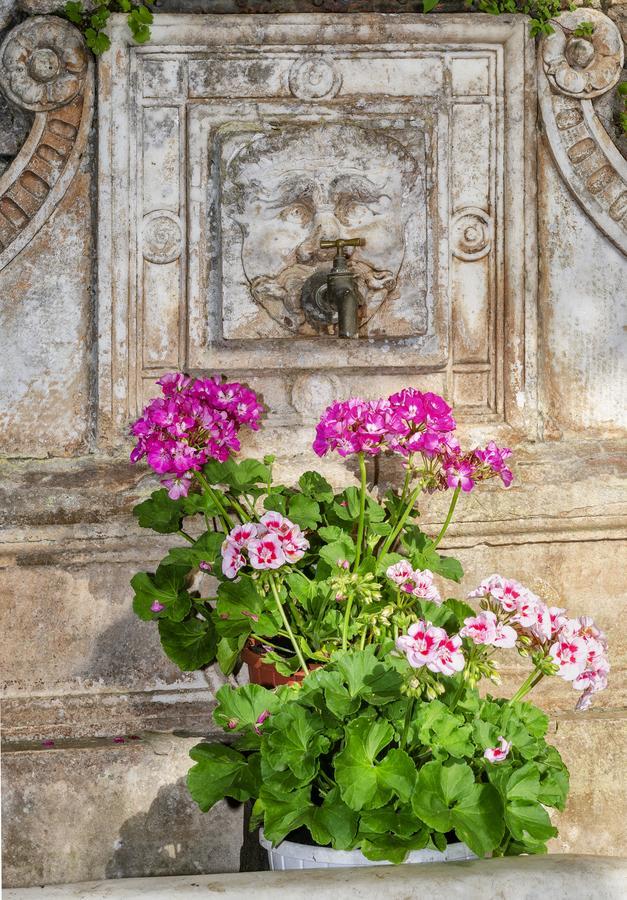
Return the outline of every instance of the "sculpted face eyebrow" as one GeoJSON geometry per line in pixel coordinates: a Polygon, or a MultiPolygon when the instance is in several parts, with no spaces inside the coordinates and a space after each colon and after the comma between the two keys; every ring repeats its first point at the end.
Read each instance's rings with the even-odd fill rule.
{"type": "Polygon", "coordinates": [[[298,201],[311,201],[315,190],[315,182],[313,182],[310,175],[295,175],[286,179],[280,183],[278,193],[267,188],[261,187],[258,198],[277,207],[282,207],[298,201]]]}
{"type": "Polygon", "coordinates": [[[353,199],[364,202],[374,202],[387,195],[383,184],[377,184],[364,176],[352,175],[340,175],[331,182],[330,196],[333,198],[349,195],[353,199]]]}

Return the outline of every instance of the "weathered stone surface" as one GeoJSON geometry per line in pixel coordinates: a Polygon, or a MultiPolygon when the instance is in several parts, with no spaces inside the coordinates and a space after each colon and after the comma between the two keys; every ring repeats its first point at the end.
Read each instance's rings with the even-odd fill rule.
{"type": "MultiPolygon", "coordinates": [[[[163,900],[170,900],[175,896],[181,900],[196,900],[212,893],[229,900],[239,900],[252,894],[259,900],[309,900],[313,895],[319,900],[334,900],[339,896],[348,900],[376,897],[380,900],[394,900],[415,895],[417,884],[432,900],[465,900],[469,897],[505,897],[509,900],[525,900],[537,896],[569,897],[573,900],[614,900],[621,895],[627,873],[627,862],[623,860],[585,856],[523,857],[423,865],[409,865],[355,869],[330,869],[213,877],[139,879],[115,883],[95,883],[47,887],[49,900],[163,900]]],[[[17,889],[6,892],[6,900],[39,900],[40,889],[17,889]]]]}
{"type": "Polygon", "coordinates": [[[183,779],[191,763],[187,753],[195,741],[172,737],[147,737],[118,744],[111,741],[63,749],[41,749],[5,753],[3,757],[3,877],[6,885],[24,885],[123,877],[237,871],[242,837],[242,811],[221,803],[208,814],[202,814],[188,795],[183,779]]]}
{"type": "MultiPolygon", "coordinates": [[[[606,123],[611,90],[591,101],[554,94],[564,126],[583,108],[591,134],[563,144],[580,170],[601,149],[612,157],[611,167],[582,191],[566,184],[542,139],[536,166],[536,61],[523,19],[468,16],[326,16],[188,19],[161,15],[148,47],[130,47],[124,17],[115,22],[116,53],[103,57],[100,74],[101,106],[100,206],[94,202],[95,143],[48,219],[0,274],[1,451],[15,458],[0,467],[0,567],[4,644],[5,805],[5,880],[18,884],[171,872],[237,869],[240,813],[224,809],[206,818],[193,810],[182,786],[188,741],[173,738],[166,756],[131,738],[151,732],[208,733],[218,674],[182,675],[162,656],[155,629],[131,616],[128,579],[136,569],[153,567],[172,541],[137,529],[130,507],[157,485],[143,467],[129,467],[124,446],[127,425],[165,367],[223,368],[260,391],[271,412],[266,428],[246,440],[245,453],[278,453],[277,476],[292,484],[305,468],[319,468],[339,487],[356,474],[353,461],[317,460],[310,450],[313,422],[335,396],[384,396],[409,384],[443,393],[460,408],[460,435],[467,446],[492,438],[515,449],[516,482],[509,492],[492,485],[463,498],[443,548],[461,557],[466,570],[463,591],[494,570],[517,578],[576,612],[593,614],[608,632],[612,665],[609,687],[590,713],[574,716],[575,692],[558,678],[542,682],[531,697],[552,713],[551,735],[572,770],[573,790],[554,851],[620,853],[625,838],[617,792],[624,736],[624,599],[620,563],[625,533],[623,369],[619,305],[624,293],[624,262],[596,214],[622,168],[594,122],[606,123]],[[427,203],[408,235],[398,235],[375,265],[395,273],[403,240],[421,258],[410,308],[398,304],[384,322],[392,337],[388,352],[363,340],[358,346],[289,332],[287,340],[263,336],[278,325],[247,292],[245,275],[273,277],[310,240],[298,222],[281,232],[281,248],[253,272],[255,246],[265,252],[285,218],[260,220],[254,202],[245,213],[246,241],[239,239],[225,204],[210,227],[206,199],[213,183],[245,198],[225,163],[246,144],[246,131],[308,157],[301,134],[330,135],[340,122],[411,153],[427,203]],[[97,215],[100,227],[100,275],[113,299],[97,306],[93,298],[97,215]],[[126,119],[139,111],[148,145],[136,147],[126,119]],[[221,265],[232,288],[222,306],[219,279],[207,281],[206,272],[221,265]],[[107,244],[109,218],[123,237],[112,251],[107,244]],[[234,335],[215,354],[212,342],[225,326],[234,335]],[[208,309],[215,314],[216,332],[204,327],[208,309]]],[[[224,0],[211,4],[177,1],[176,9],[279,11],[283,0],[224,0]]],[[[423,527],[436,534],[449,498],[437,495],[424,503],[423,527]]],[[[309,213],[337,228],[329,179],[309,213]]],[[[347,140],[347,158],[365,157],[363,172],[385,174],[385,160],[347,140]]],[[[375,0],[315,0],[311,10],[369,9],[375,0]]],[[[25,133],[10,123],[0,154],[12,159],[25,133]]],[[[526,667],[507,660],[501,692],[520,684],[526,667]]],[[[381,461],[381,485],[398,480],[399,466],[381,461]]],[[[326,173],[348,174],[336,146],[326,173]]],[[[254,165],[269,166],[268,143],[257,145],[254,165]]],[[[621,28],[621,7],[613,4],[608,16],[621,28]]],[[[621,221],[615,199],[604,208],[621,221]]]]}

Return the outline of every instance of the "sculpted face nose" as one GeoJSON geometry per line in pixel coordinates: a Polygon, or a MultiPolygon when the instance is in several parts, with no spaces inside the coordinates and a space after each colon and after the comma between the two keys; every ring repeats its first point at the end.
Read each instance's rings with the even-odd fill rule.
{"type": "Polygon", "coordinates": [[[296,254],[298,262],[303,263],[322,262],[331,259],[334,255],[332,249],[320,249],[320,243],[321,239],[330,240],[339,239],[341,226],[332,209],[325,208],[316,210],[311,222],[310,232],[302,243],[297,247],[296,254]]]}

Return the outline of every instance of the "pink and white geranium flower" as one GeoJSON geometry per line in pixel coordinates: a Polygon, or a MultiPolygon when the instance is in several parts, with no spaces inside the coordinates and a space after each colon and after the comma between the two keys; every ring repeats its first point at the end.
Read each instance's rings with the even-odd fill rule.
{"type": "Polygon", "coordinates": [[[512,743],[507,741],[503,736],[499,736],[499,746],[492,748],[487,748],[484,752],[484,758],[493,763],[498,763],[505,760],[512,748],[512,743]]]}
{"type": "Polygon", "coordinates": [[[400,590],[404,592],[439,605],[442,603],[442,599],[433,581],[433,573],[429,570],[414,570],[408,560],[402,560],[388,567],[386,574],[389,579],[399,586],[400,590]]]}
{"type": "Polygon", "coordinates": [[[475,617],[469,617],[464,620],[464,627],[460,630],[460,635],[471,639],[476,645],[488,645],[503,648],[514,648],[518,636],[514,628],[498,621],[496,614],[491,611],[483,611],[475,617]]]}
{"type": "Polygon", "coordinates": [[[222,571],[227,578],[234,578],[247,561],[246,554],[252,568],[259,570],[276,569],[287,562],[293,563],[300,560],[310,545],[299,526],[277,512],[271,511],[263,515],[259,523],[247,523],[236,525],[228,534],[222,546],[222,571]]]}
{"type": "Polygon", "coordinates": [[[557,675],[568,681],[573,681],[586,669],[588,653],[586,642],[582,637],[564,635],[560,635],[557,640],[550,648],[549,653],[553,661],[558,668],[557,675]]]}
{"type": "Polygon", "coordinates": [[[249,557],[250,565],[257,570],[276,569],[283,565],[286,561],[281,542],[278,536],[272,532],[268,532],[267,534],[259,538],[254,539],[250,541],[247,548],[249,557]]]}
{"type": "Polygon", "coordinates": [[[462,642],[459,635],[449,636],[445,630],[426,621],[420,620],[410,626],[406,635],[399,636],[396,641],[396,648],[405,654],[410,665],[414,668],[425,666],[431,671],[451,676],[465,667],[465,661],[461,646],[462,642]]]}

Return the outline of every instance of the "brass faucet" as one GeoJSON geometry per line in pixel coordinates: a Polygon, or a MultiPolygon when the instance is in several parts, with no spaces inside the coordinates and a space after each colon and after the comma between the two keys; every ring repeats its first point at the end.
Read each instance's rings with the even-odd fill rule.
{"type": "Polygon", "coordinates": [[[365,239],[359,237],[350,239],[320,240],[321,249],[335,248],[336,252],[331,270],[328,274],[326,284],[326,300],[329,305],[337,309],[338,319],[338,337],[343,338],[358,338],[358,317],[359,295],[357,289],[356,276],[349,270],[344,252],[344,247],[360,247],[365,245],[365,239]]]}

